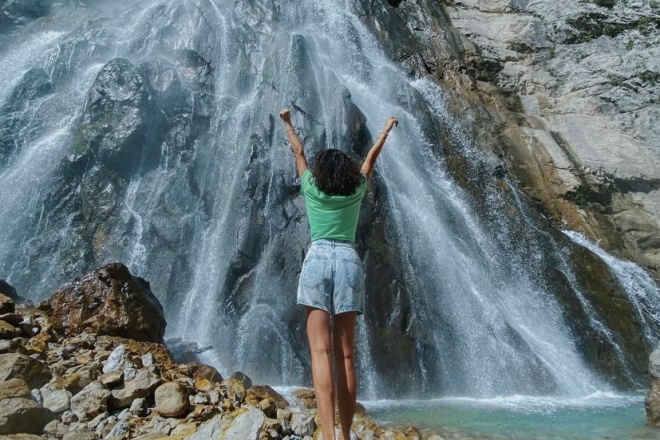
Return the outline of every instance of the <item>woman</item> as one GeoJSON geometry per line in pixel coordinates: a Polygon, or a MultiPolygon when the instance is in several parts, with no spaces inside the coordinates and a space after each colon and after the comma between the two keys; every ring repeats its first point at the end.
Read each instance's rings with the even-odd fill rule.
{"type": "Polygon", "coordinates": [[[367,180],[370,176],[390,130],[399,123],[393,116],[388,119],[383,130],[360,167],[339,150],[326,150],[317,156],[313,171],[309,171],[302,144],[292,127],[289,109],[284,109],[280,113],[301,179],[301,191],[304,195],[307,213],[310,224],[312,243],[305,258],[301,272],[297,295],[297,302],[307,307],[307,330],[312,362],[312,376],[324,440],[334,440],[335,387],[333,383],[332,354],[336,363],[336,395],[341,424],[340,440],[349,440],[355,405],[357,388],[354,366],[354,353],[353,346],[357,314],[364,314],[364,274],[362,265],[354,245],[361,200],[365,193],[367,180]]]}

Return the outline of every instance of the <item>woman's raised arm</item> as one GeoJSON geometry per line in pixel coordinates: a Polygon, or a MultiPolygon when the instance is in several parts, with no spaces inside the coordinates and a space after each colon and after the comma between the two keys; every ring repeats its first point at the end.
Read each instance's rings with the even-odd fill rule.
{"type": "Polygon", "coordinates": [[[282,109],[279,114],[284,124],[290,146],[294,154],[297,170],[300,177],[302,177],[303,173],[309,168],[304,154],[303,144],[297,136],[291,123],[290,114],[290,109],[282,109]]]}
{"type": "Polygon", "coordinates": [[[385,127],[374,144],[369,151],[361,167],[361,172],[370,177],[375,165],[377,159],[382,149],[390,131],[394,126],[398,126],[398,119],[392,116],[386,120],[385,127]]]}

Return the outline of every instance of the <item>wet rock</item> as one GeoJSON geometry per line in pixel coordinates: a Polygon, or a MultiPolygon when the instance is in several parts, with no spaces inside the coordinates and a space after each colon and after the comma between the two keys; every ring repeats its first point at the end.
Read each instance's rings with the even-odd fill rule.
{"type": "Polygon", "coordinates": [[[51,93],[54,88],[47,73],[43,69],[35,68],[25,73],[19,84],[15,87],[7,101],[0,109],[0,168],[4,167],[21,151],[27,136],[22,132],[34,116],[34,109],[38,107],[34,101],[51,93]]]}
{"type": "Polygon", "coordinates": [[[112,335],[130,338],[140,341],[162,342],[166,324],[161,304],[150,290],[149,283],[139,277],[133,277],[124,265],[115,262],[85,276],[81,279],[64,285],[49,299],[49,304],[53,311],[51,316],[53,328],[68,335],[77,335],[86,330],[101,335],[112,335]]]}
{"type": "Polygon", "coordinates": [[[30,399],[20,398],[9,398],[0,400],[0,435],[16,433],[29,433],[40,434],[45,426],[56,417],[54,413],[30,399]]]}
{"type": "Polygon", "coordinates": [[[32,388],[39,388],[51,379],[51,375],[49,369],[43,362],[18,353],[7,353],[0,355],[0,382],[15,378],[21,378],[32,388]]]}
{"type": "Polygon", "coordinates": [[[158,387],[155,391],[154,397],[156,406],[155,410],[161,415],[165,417],[180,417],[186,414],[189,410],[190,404],[187,391],[183,386],[176,382],[166,382],[158,387]]]}

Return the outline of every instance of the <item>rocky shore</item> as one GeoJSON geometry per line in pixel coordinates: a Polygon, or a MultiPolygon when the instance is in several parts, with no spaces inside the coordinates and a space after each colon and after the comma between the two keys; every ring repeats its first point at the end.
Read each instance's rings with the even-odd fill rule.
{"type": "MultiPolygon", "coordinates": [[[[313,390],[298,389],[290,402],[268,385],[255,385],[248,376],[239,371],[224,379],[215,368],[196,361],[177,364],[163,339],[166,325],[162,307],[145,280],[133,276],[123,264],[110,264],[60,288],[48,301],[33,305],[19,297],[9,284],[0,281],[0,439],[62,439],[66,440],[119,439],[157,440],[166,438],[195,440],[226,439],[262,440],[267,439],[299,440],[320,438],[313,390]]],[[[361,407],[354,424],[354,430],[359,439],[392,439],[443,440],[438,434],[424,433],[413,427],[386,427],[377,425],[361,407]]]]}

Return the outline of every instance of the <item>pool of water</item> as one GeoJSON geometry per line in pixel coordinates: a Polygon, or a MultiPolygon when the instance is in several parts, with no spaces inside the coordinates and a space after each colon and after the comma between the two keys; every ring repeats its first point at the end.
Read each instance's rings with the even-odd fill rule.
{"type": "Polygon", "coordinates": [[[465,440],[479,439],[500,440],[660,440],[660,430],[645,426],[644,397],[642,393],[630,394],[597,393],[592,395],[574,399],[546,397],[514,396],[489,399],[445,398],[428,400],[374,401],[361,402],[377,421],[384,424],[411,425],[436,432],[448,440],[460,439],[465,440]]]}

